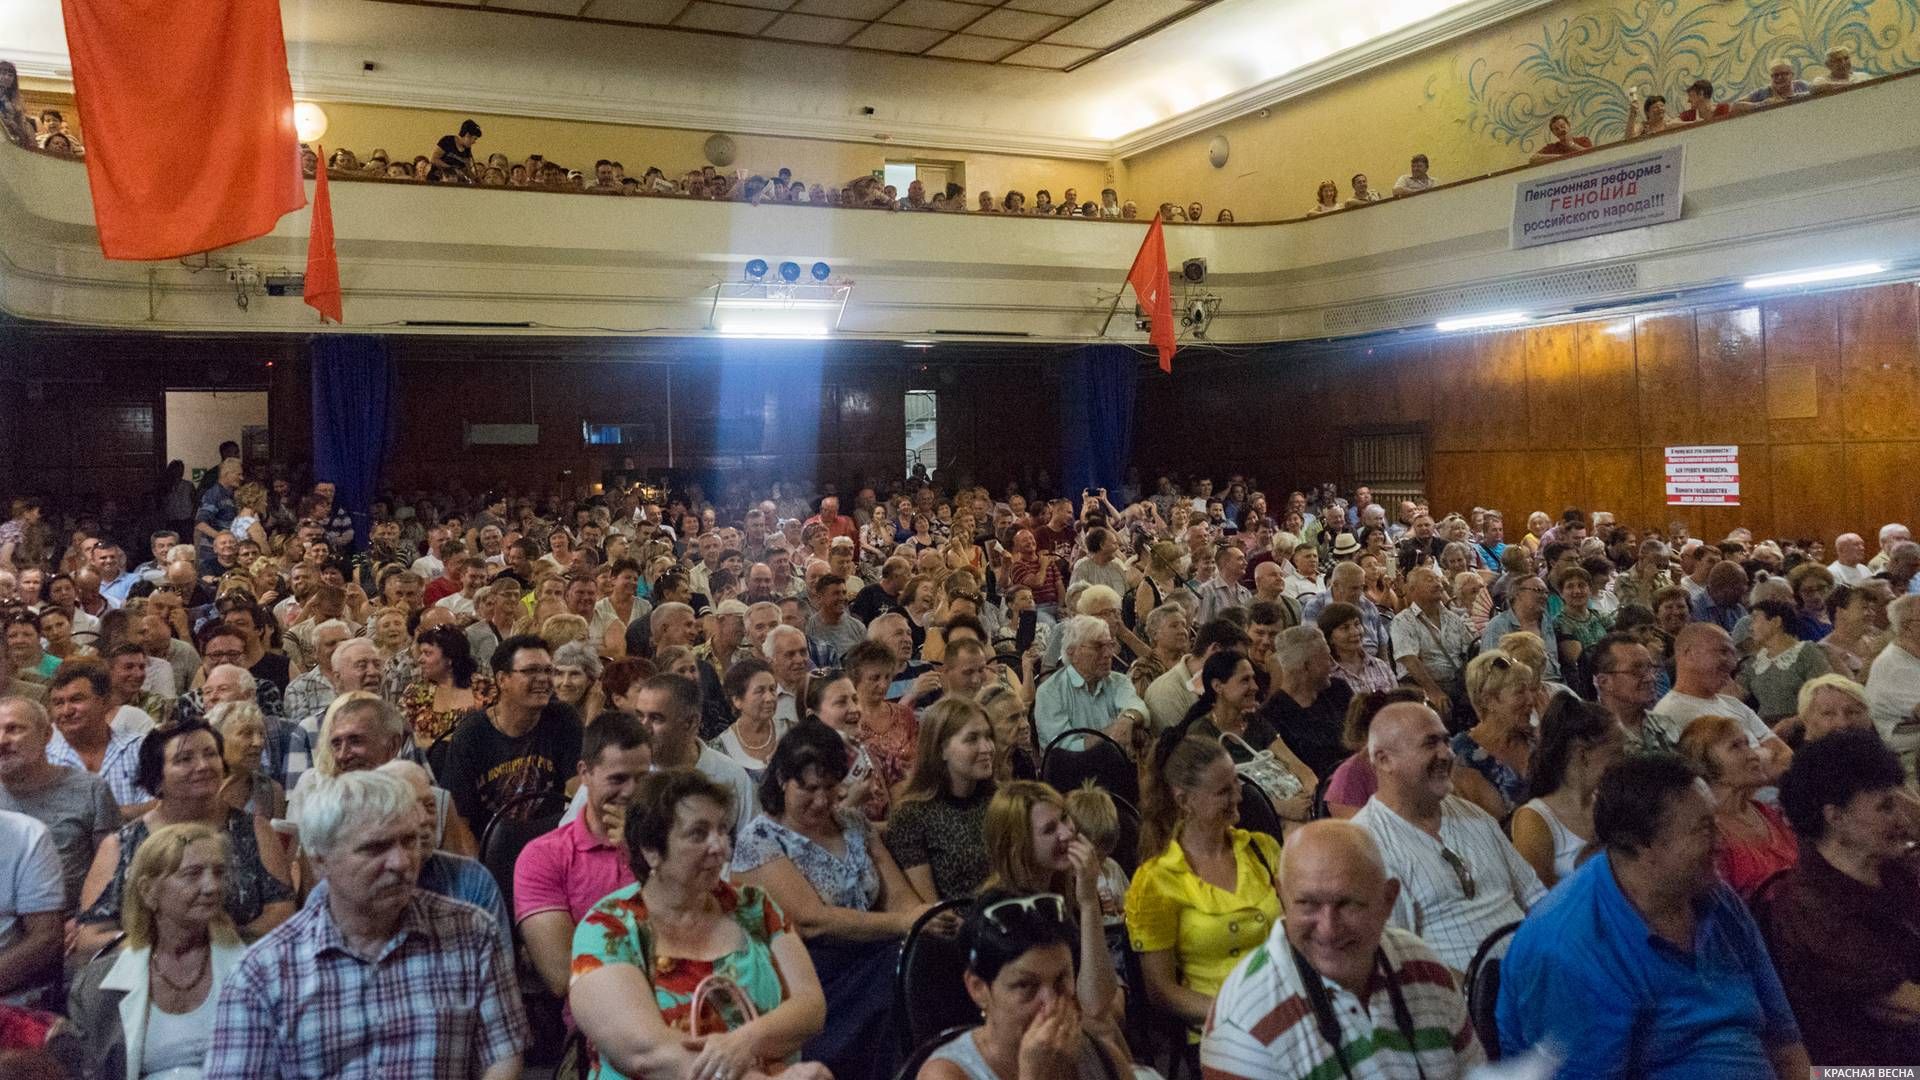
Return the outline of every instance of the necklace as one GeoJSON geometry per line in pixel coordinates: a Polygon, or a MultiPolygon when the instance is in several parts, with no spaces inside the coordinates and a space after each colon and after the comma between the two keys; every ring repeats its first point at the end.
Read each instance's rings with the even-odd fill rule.
{"type": "Polygon", "coordinates": [[[748,743],[742,734],[743,729],[736,728],[736,739],[744,750],[750,753],[757,754],[765,750],[772,745],[775,740],[775,728],[770,723],[766,740],[756,745],[748,743]]]}
{"type": "Polygon", "coordinates": [[[159,962],[159,954],[155,954],[154,959],[150,966],[151,973],[168,987],[181,994],[191,993],[210,972],[210,952],[202,951],[199,963],[191,980],[185,983],[177,982],[163,971],[159,962]]]}

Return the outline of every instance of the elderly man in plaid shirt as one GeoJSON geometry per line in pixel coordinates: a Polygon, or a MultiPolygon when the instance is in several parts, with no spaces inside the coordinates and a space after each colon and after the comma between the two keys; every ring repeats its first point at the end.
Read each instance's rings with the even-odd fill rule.
{"type": "Polygon", "coordinates": [[[206,1080],[385,1080],[507,1080],[519,1076],[529,1030],[509,951],[488,914],[475,906],[427,893],[416,885],[423,853],[417,839],[421,811],[411,786],[394,776],[362,770],[326,780],[309,793],[301,819],[301,841],[328,887],[326,900],[308,907],[256,943],[239,963],[219,997],[206,1080]]]}

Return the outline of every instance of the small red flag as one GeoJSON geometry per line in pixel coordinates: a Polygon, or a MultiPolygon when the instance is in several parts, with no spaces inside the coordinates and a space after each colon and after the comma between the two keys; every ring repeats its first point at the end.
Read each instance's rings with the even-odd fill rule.
{"type": "Polygon", "coordinates": [[[1151,320],[1149,340],[1158,348],[1160,370],[1171,373],[1171,360],[1176,348],[1167,259],[1161,218],[1157,213],[1128,274],[1127,281],[1133,288],[1140,305],[1151,320]]]}
{"type": "Polygon", "coordinates": [[[305,303],[336,323],[343,322],[342,295],[335,244],[324,148],[316,145],[319,165],[316,169],[316,180],[311,215],[307,261],[303,294],[305,303]]]}

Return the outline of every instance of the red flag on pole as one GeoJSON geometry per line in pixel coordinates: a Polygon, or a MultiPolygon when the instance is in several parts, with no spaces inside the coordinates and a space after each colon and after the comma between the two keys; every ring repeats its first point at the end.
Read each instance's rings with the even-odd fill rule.
{"type": "Polygon", "coordinates": [[[303,294],[305,303],[336,323],[343,323],[342,294],[335,246],[324,148],[316,145],[320,166],[315,170],[316,181],[311,214],[307,261],[303,294]]]}
{"type": "Polygon", "coordinates": [[[110,259],[167,260],[223,247],[269,233],[283,215],[304,205],[280,5],[274,0],[63,0],[63,11],[81,123],[87,135],[86,164],[102,251],[110,259]],[[182,133],[190,133],[192,153],[181,153],[182,133]]]}
{"type": "Polygon", "coordinates": [[[1150,340],[1157,348],[1162,372],[1171,372],[1171,360],[1176,348],[1167,259],[1161,218],[1157,213],[1127,276],[1142,308],[1151,320],[1150,340]]]}

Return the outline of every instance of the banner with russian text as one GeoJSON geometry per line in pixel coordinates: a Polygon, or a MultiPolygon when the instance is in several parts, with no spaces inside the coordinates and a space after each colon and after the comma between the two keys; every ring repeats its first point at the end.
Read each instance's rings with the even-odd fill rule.
{"type": "Polygon", "coordinates": [[[1548,176],[1524,179],[1517,185],[1509,246],[1520,249],[1679,220],[1682,209],[1683,144],[1669,139],[1667,147],[1644,155],[1548,176]]]}
{"type": "Polygon", "coordinates": [[[1740,481],[1737,445],[1718,445],[1714,446],[1681,446],[1665,448],[1665,485],[1667,505],[1740,506],[1740,481]]]}

